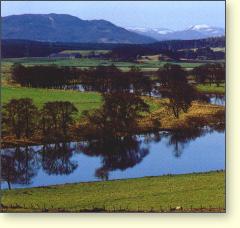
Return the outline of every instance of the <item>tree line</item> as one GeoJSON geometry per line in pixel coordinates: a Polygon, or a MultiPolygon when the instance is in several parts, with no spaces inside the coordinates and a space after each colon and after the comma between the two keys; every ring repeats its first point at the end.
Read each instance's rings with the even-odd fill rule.
{"type": "Polygon", "coordinates": [[[8,58],[31,57],[46,57],[53,53],[57,53],[66,50],[112,50],[113,56],[118,54],[120,51],[122,54],[121,48],[124,48],[125,57],[129,56],[128,52],[133,50],[139,50],[138,52],[134,51],[138,56],[142,51],[143,55],[148,55],[154,53],[158,54],[162,51],[168,50],[175,51],[182,49],[200,48],[207,47],[225,47],[225,37],[215,37],[211,38],[194,40],[176,40],[162,41],[154,43],[148,44],[141,44],[137,45],[133,44],[132,45],[128,44],[95,43],[70,43],[54,42],[56,43],[24,40],[10,39],[6,40],[2,39],[1,46],[2,58],[8,58]]]}
{"type": "Polygon", "coordinates": [[[40,66],[35,66],[25,67],[24,65],[18,64],[14,64],[12,67],[12,79],[16,82],[20,84],[21,86],[30,87],[52,88],[63,88],[63,86],[69,83],[76,78],[77,69],[75,69],[68,67],[61,67],[61,68],[55,65],[44,66],[38,65],[40,66]]]}
{"type": "MultiPolygon", "coordinates": [[[[146,76],[138,67],[132,66],[128,72],[123,72],[114,65],[106,66],[98,66],[94,68],[84,69],[69,67],[59,67],[55,65],[39,66],[32,66],[26,67],[20,64],[14,64],[12,67],[12,79],[16,82],[25,87],[46,88],[57,88],[61,89],[66,88],[67,85],[76,85],[81,84],[84,89],[88,91],[109,92],[115,92],[132,91],[141,94],[146,94],[151,92],[156,83],[160,82],[161,86],[166,86],[166,79],[170,77],[178,77],[178,72],[170,71],[165,70],[171,66],[175,69],[175,64],[166,64],[155,73],[153,73],[153,77],[146,76]]],[[[187,71],[182,68],[180,74],[185,70],[186,77],[193,76],[196,83],[204,83],[209,82],[210,84],[215,83],[218,85],[225,81],[225,64],[221,63],[213,64],[209,63],[196,67],[191,71],[187,71]]]]}
{"type": "Polygon", "coordinates": [[[224,83],[225,81],[226,74],[225,69],[225,64],[221,63],[216,63],[218,64],[207,64],[199,66],[194,68],[190,73],[195,76],[195,79],[196,83],[204,83],[208,82],[210,85],[214,83],[218,85],[219,87],[220,83],[224,83]]]}
{"type": "Polygon", "coordinates": [[[134,90],[136,92],[147,92],[151,91],[151,82],[150,78],[146,76],[136,67],[132,67],[129,72],[124,72],[118,69],[115,65],[107,66],[97,66],[96,68],[82,69],[75,68],[69,67],[59,67],[55,65],[41,66],[32,66],[26,67],[20,64],[14,64],[12,67],[12,79],[16,82],[23,86],[27,87],[44,88],[59,88],[61,89],[66,87],[66,85],[74,85],[81,84],[85,90],[89,90],[101,92],[118,91],[134,90]]]}
{"type": "Polygon", "coordinates": [[[13,99],[2,106],[2,132],[3,136],[13,136],[18,139],[23,138],[31,139],[32,138],[38,138],[44,141],[60,141],[71,138],[72,134],[74,134],[73,127],[78,135],[79,131],[85,132],[90,132],[96,136],[100,135],[117,136],[125,133],[130,134],[137,128],[137,119],[142,115],[140,114],[149,111],[149,106],[144,102],[142,98],[134,94],[128,93],[108,93],[103,95],[103,103],[102,107],[92,112],[84,111],[83,116],[88,123],[88,125],[83,125],[85,129],[82,129],[81,122],[83,118],[78,120],[76,114],[78,113],[78,109],[71,102],[65,101],[46,102],[39,110],[30,98],[13,99]],[[81,127],[76,127],[75,122],[79,121],[81,127]]]}
{"type": "Polygon", "coordinates": [[[3,128],[2,133],[4,135],[14,135],[17,139],[24,138],[30,138],[36,133],[41,134],[43,138],[52,139],[62,139],[68,137],[68,131],[71,126],[74,122],[74,116],[78,111],[76,107],[71,103],[67,101],[62,101],[46,102],[41,109],[38,109],[30,98],[23,98],[19,99],[12,99],[7,103],[3,105],[2,110],[2,124],[3,128]]]}

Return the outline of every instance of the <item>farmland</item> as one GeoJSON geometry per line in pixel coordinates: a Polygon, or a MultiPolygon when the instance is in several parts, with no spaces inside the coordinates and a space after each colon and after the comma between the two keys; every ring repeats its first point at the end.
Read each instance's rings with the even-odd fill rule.
{"type": "Polygon", "coordinates": [[[224,199],[225,191],[224,183],[225,179],[225,172],[209,172],[211,173],[189,174],[172,176],[150,177],[136,179],[120,180],[104,182],[70,184],[55,186],[26,189],[3,191],[2,205],[3,205],[2,211],[17,212],[39,211],[52,212],[63,211],[67,212],[88,211],[112,212],[116,211],[127,212],[159,212],[163,211],[168,212],[178,207],[185,211],[195,211],[192,209],[196,208],[196,212],[201,211],[208,212],[220,211],[224,211],[225,205],[224,199]]]}
{"type": "MultiPolygon", "coordinates": [[[[2,104],[7,103],[9,100],[14,99],[26,98],[27,97],[33,99],[34,104],[40,109],[44,103],[54,101],[67,101],[71,102],[75,105],[78,110],[80,116],[83,111],[96,109],[100,107],[102,103],[102,101],[100,93],[94,92],[81,92],[69,90],[46,89],[33,88],[17,87],[8,87],[2,86],[2,104]]],[[[145,99],[150,106],[150,111],[156,111],[159,107],[160,104],[157,103],[153,100],[146,97],[145,99]]]]}
{"type": "Polygon", "coordinates": [[[81,54],[82,56],[86,56],[92,53],[99,54],[105,54],[111,52],[108,50],[63,50],[65,51],[61,51],[60,53],[73,54],[81,54]]]}
{"type": "MultiPolygon", "coordinates": [[[[147,60],[142,63],[126,62],[108,60],[98,59],[83,58],[75,59],[64,59],[58,58],[60,59],[54,58],[43,57],[41,58],[26,58],[6,59],[2,60],[2,65],[7,64],[20,63],[27,66],[38,65],[44,65],[55,64],[59,66],[63,66],[80,67],[82,68],[95,67],[99,65],[108,66],[112,64],[113,64],[121,69],[128,69],[132,66],[136,66],[141,68],[142,69],[154,69],[156,70],[161,67],[168,62],[164,61],[151,60],[147,60]]],[[[184,68],[192,68],[200,65],[204,63],[200,62],[193,63],[185,62],[175,62],[173,61],[169,63],[175,64],[179,64],[184,68]]]]}
{"type": "Polygon", "coordinates": [[[221,83],[218,87],[216,84],[210,84],[212,85],[206,84],[199,84],[195,87],[197,88],[199,92],[205,93],[209,93],[224,94],[225,92],[225,83],[221,83]]]}
{"type": "MultiPolygon", "coordinates": [[[[152,73],[156,72],[159,68],[163,67],[165,63],[177,64],[186,69],[189,70],[193,68],[204,64],[204,62],[171,62],[155,60],[145,60],[140,62],[142,63],[112,61],[112,60],[95,59],[83,58],[75,59],[65,58],[58,58],[39,57],[35,58],[21,58],[3,59],[1,63],[1,73],[2,85],[12,85],[11,76],[11,66],[15,63],[19,63],[25,66],[44,65],[49,65],[53,64],[62,67],[66,66],[70,67],[74,67],[83,69],[88,68],[99,66],[109,66],[113,64],[121,70],[125,72],[130,70],[132,66],[138,67],[144,72],[152,72],[152,73]]],[[[88,53],[88,51],[82,50],[77,51],[88,53]]]]}

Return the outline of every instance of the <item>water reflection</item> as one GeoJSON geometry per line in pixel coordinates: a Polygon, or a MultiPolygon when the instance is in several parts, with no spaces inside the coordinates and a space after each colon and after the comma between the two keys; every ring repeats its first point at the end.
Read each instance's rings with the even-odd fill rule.
{"type": "Polygon", "coordinates": [[[207,96],[210,100],[209,104],[210,103],[212,104],[224,106],[225,104],[225,95],[221,94],[208,94],[207,96]]]}
{"type": "Polygon", "coordinates": [[[95,173],[96,177],[103,179],[108,180],[108,173],[118,169],[122,171],[134,166],[142,161],[145,156],[149,153],[149,149],[145,147],[141,149],[141,141],[135,136],[128,136],[130,137],[114,138],[105,138],[98,140],[92,140],[86,143],[80,143],[79,148],[83,153],[89,156],[101,156],[101,167],[97,169],[95,173]]]}
{"type": "Polygon", "coordinates": [[[168,174],[196,172],[220,169],[224,169],[224,126],[213,129],[208,128],[176,131],[171,132],[161,132],[149,134],[133,136],[112,138],[91,139],[76,143],[61,143],[38,146],[26,147],[18,147],[11,149],[3,149],[1,153],[2,177],[2,188],[16,188],[76,182],[117,179],[168,174]]]}
{"type": "Polygon", "coordinates": [[[78,166],[77,161],[72,161],[70,160],[73,155],[73,153],[75,149],[73,146],[72,148],[70,143],[57,143],[59,144],[44,145],[40,151],[41,159],[42,163],[42,167],[45,172],[50,175],[67,175],[72,173],[78,166]]]}
{"type": "Polygon", "coordinates": [[[37,172],[40,166],[39,165],[39,160],[37,154],[32,147],[25,147],[23,148],[17,147],[14,149],[6,149],[1,152],[1,175],[2,179],[6,181],[8,185],[8,188],[11,189],[11,184],[17,184],[28,185],[30,184],[33,177],[37,175],[37,172]]]}
{"type": "MultiPolygon", "coordinates": [[[[213,94],[198,94],[198,96],[196,99],[201,101],[216,105],[224,106],[225,104],[225,95],[216,93],[211,93],[213,94]]],[[[168,92],[163,90],[161,91],[160,92],[158,88],[159,86],[157,82],[155,86],[154,84],[150,92],[144,92],[140,94],[142,95],[149,96],[157,98],[167,98],[168,96],[168,92]]],[[[81,92],[88,91],[96,91],[96,89],[94,86],[85,84],[77,84],[73,85],[66,85],[65,84],[64,89],[69,90],[76,90],[81,92]]],[[[133,85],[130,84],[129,87],[129,92],[134,93],[133,85]]]]}
{"type": "Polygon", "coordinates": [[[209,132],[209,129],[208,129],[192,128],[194,129],[182,130],[176,130],[171,133],[168,137],[168,146],[170,146],[175,157],[179,158],[182,154],[184,150],[188,145],[190,141],[192,141],[201,136],[202,136],[208,132],[209,132]]]}

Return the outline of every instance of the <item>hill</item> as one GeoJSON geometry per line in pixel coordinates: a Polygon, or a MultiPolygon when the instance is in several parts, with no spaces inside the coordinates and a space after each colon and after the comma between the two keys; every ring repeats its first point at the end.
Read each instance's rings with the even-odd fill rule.
{"type": "Polygon", "coordinates": [[[68,42],[91,43],[132,43],[136,44],[147,43],[155,42],[156,40],[152,38],[129,31],[123,28],[117,26],[108,21],[104,20],[83,20],[77,17],[65,14],[25,14],[21,15],[14,15],[2,17],[2,39],[21,39],[37,41],[58,42],[68,42]]]}

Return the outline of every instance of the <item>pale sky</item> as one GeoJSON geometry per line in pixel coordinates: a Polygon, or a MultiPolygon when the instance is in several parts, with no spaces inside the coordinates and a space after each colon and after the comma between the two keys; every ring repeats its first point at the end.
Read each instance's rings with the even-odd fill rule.
{"type": "Polygon", "coordinates": [[[73,15],[85,20],[100,19],[105,19],[119,26],[126,27],[166,28],[177,30],[184,29],[192,25],[201,24],[206,24],[219,27],[225,27],[225,1],[117,1],[113,2],[103,1],[37,1],[1,1],[1,15],[6,16],[16,14],[37,14],[60,13],[73,15]]]}

